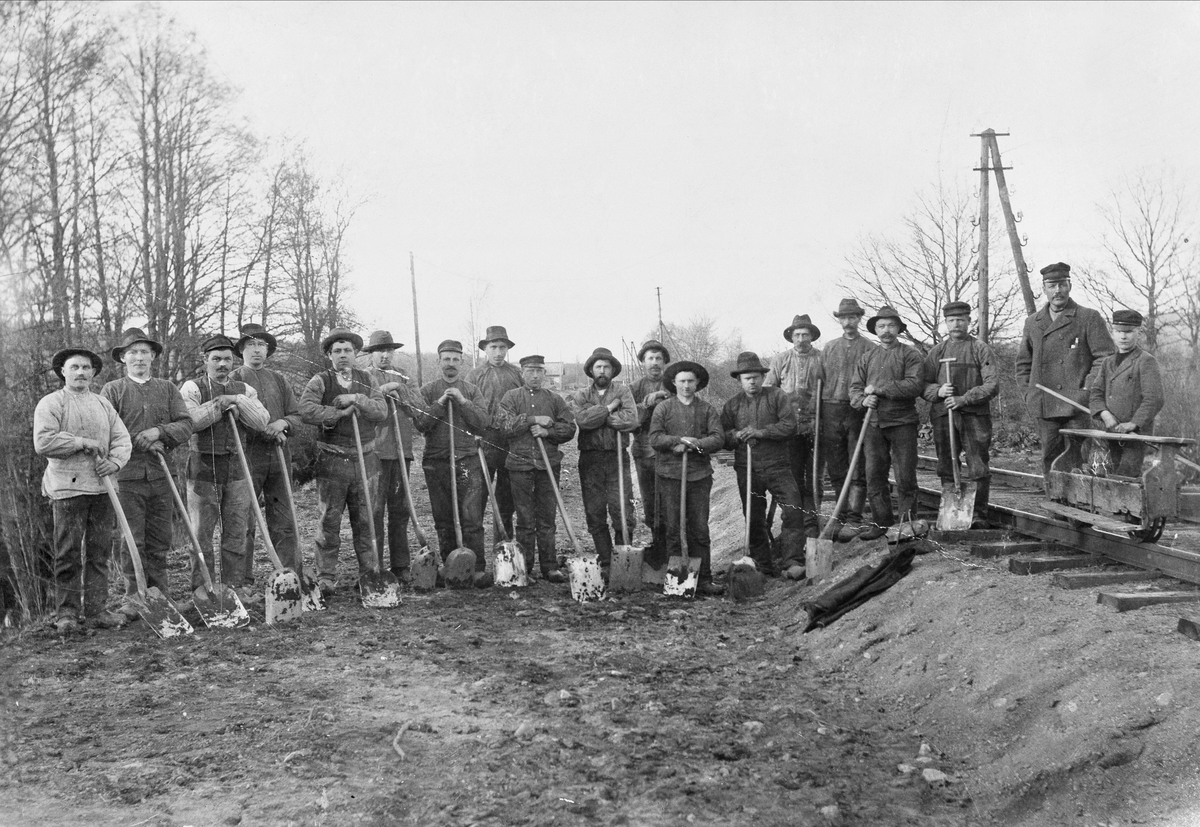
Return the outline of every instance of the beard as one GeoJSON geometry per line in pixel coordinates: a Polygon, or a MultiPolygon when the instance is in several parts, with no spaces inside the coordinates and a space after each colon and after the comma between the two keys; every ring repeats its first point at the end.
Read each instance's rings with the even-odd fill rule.
{"type": "Polygon", "coordinates": [[[599,376],[594,378],[594,384],[598,389],[603,390],[610,386],[612,380],[606,376],[599,376]]]}

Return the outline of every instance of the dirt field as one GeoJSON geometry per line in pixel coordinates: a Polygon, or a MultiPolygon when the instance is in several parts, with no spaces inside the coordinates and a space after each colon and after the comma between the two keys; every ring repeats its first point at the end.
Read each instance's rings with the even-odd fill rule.
{"type": "MultiPolygon", "coordinates": [[[[647,593],[580,606],[564,586],[408,595],[399,610],[366,610],[344,589],[324,612],[286,628],[202,629],[188,639],[160,642],[142,624],[67,638],[39,630],[6,637],[2,651],[3,729],[0,733],[0,825],[679,824],[750,825],[1200,825],[1200,778],[1195,741],[1200,715],[1189,696],[1197,675],[1195,644],[1173,631],[1179,609],[1151,609],[1119,615],[1095,604],[1094,593],[1055,591],[1046,576],[1016,577],[947,546],[919,558],[907,579],[828,628],[805,635],[801,601],[822,589],[774,582],[765,598],[741,605],[722,598],[682,602],[647,593]]],[[[714,547],[725,560],[740,546],[740,518],[731,468],[719,468],[713,508],[714,547]]],[[[860,566],[868,551],[854,543],[839,558],[835,578],[860,566]]],[[[585,539],[574,470],[566,474],[568,504],[585,539]]],[[[172,581],[184,586],[183,554],[178,555],[172,581]]],[[[301,509],[313,513],[312,487],[301,492],[301,509]]]]}

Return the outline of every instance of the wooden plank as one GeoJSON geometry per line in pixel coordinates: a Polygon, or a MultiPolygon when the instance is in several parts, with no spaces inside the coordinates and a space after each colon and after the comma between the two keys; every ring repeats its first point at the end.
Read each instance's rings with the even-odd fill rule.
{"type": "Polygon", "coordinates": [[[1093,514],[1087,511],[1052,501],[1044,501],[1039,504],[1045,511],[1092,526],[1095,530],[1129,537],[1129,532],[1138,529],[1139,525],[1127,523],[1102,515],[1093,514]]]}
{"type": "Polygon", "coordinates": [[[1140,442],[1150,444],[1184,446],[1195,444],[1195,439],[1177,437],[1146,435],[1134,433],[1126,434],[1120,434],[1094,429],[1071,429],[1065,428],[1060,430],[1060,433],[1086,438],[1126,442],[1140,442]]]}
{"type": "Polygon", "coordinates": [[[1200,641],[1200,622],[1186,617],[1181,617],[1178,622],[1177,631],[1195,641],[1200,641]]]}
{"type": "Polygon", "coordinates": [[[1200,602],[1200,591],[1184,591],[1156,592],[1148,591],[1132,593],[1115,593],[1099,592],[1097,598],[1097,602],[1121,612],[1132,610],[1148,606],[1171,603],[1200,602]]]}
{"type": "Polygon", "coordinates": [[[987,529],[943,531],[932,529],[929,535],[929,539],[944,543],[973,542],[1005,541],[1013,537],[1009,530],[987,529]]]}
{"type": "Polygon", "coordinates": [[[1053,574],[1051,581],[1054,586],[1069,590],[1074,590],[1121,583],[1142,582],[1154,580],[1164,576],[1160,572],[1133,570],[1125,571],[1081,572],[1057,573],[1053,574]]]}
{"type": "Polygon", "coordinates": [[[1018,575],[1029,575],[1068,569],[1083,568],[1102,564],[1101,558],[1094,555],[1070,555],[1066,556],[1045,556],[1009,558],[1009,572],[1018,575]]]}
{"type": "Polygon", "coordinates": [[[983,558],[992,558],[1014,554],[1034,554],[1048,552],[1055,549],[1054,545],[1038,541],[1005,541],[1007,542],[979,543],[971,544],[969,549],[972,556],[983,558]]]}

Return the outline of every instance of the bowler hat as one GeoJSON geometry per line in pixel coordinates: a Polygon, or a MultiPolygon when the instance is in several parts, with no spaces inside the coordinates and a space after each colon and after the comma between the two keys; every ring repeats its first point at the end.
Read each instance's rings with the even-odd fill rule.
{"type": "Polygon", "coordinates": [[[144,343],[148,344],[156,356],[161,355],[163,348],[161,344],[149,338],[141,328],[127,328],[123,334],[121,345],[113,348],[111,352],[112,359],[117,362],[121,362],[124,351],[134,343],[144,343]]]}
{"type": "Polygon", "coordinates": [[[518,361],[521,368],[530,367],[545,367],[545,358],[541,355],[534,354],[523,357],[518,361]]]}
{"type": "Polygon", "coordinates": [[[637,352],[637,358],[639,362],[643,361],[647,352],[654,350],[658,350],[663,354],[664,362],[670,363],[671,359],[669,352],[665,346],[660,342],[651,338],[645,342],[637,352]]]}
{"type": "Polygon", "coordinates": [[[943,305],[943,317],[971,315],[971,307],[967,302],[959,301],[953,301],[943,305]]]}
{"type": "Polygon", "coordinates": [[[277,339],[261,325],[256,323],[248,323],[239,328],[242,335],[236,343],[235,350],[240,356],[246,344],[251,340],[263,341],[267,346],[267,353],[268,359],[277,349],[277,339]]]}
{"type": "Polygon", "coordinates": [[[95,373],[99,374],[103,367],[102,357],[92,351],[85,348],[69,347],[56,352],[52,358],[51,366],[54,373],[61,379],[65,380],[63,369],[66,361],[73,356],[86,356],[90,358],[95,373]]]}
{"type": "Polygon", "coordinates": [[[228,337],[222,334],[215,334],[210,336],[201,343],[200,350],[203,354],[211,351],[224,349],[235,350],[235,343],[228,337]]]}
{"type": "Polygon", "coordinates": [[[763,364],[756,353],[748,351],[740,352],[737,358],[736,368],[730,372],[730,376],[737,379],[741,374],[756,372],[764,374],[769,373],[769,367],[763,364]]]}
{"type": "Polygon", "coordinates": [[[437,347],[437,353],[448,352],[452,352],[463,353],[463,347],[460,341],[448,339],[442,341],[437,347]]]}
{"type": "Polygon", "coordinates": [[[346,341],[350,343],[356,351],[360,351],[363,346],[363,341],[361,336],[347,329],[338,327],[331,330],[324,338],[321,343],[322,351],[328,355],[333,345],[338,341],[346,341]]]}
{"type": "Polygon", "coordinates": [[[1112,325],[1117,326],[1140,327],[1144,324],[1144,319],[1141,313],[1135,310],[1121,309],[1113,312],[1112,317],[1112,325]]]}
{"type": "Polygon", "coordinates": [[[395,342],[390,332],[385,330],[376,330],[369,334],[368,342],[366,346],[362,348],[362,352],[366,353],[370,353],[382,350],[394,350],[403,347],[402,343],[395,342]]]}
{"type": "Polygon", "coordinates": [[[797,329],[806,328],[810,331],[813,341],[819,340],[821,334],[819,329],[816,325],[812,324],[810,318],[806,313],[802,315],[796,315],[791,325],[786,328],[783,335],[786,341],[792,342],[792,334],[797,329]]]}
{"type": "Polygon", "coordinates": [[[595,363],[600,360],[609,361],[613,368],[612,379],[620,374],[622,369],[621,363],[613,355],[609,349],[605,348],[596,348],[584,364],[584,372],[590,378],[594,378],[592,371],[595,363]]]}
{"type": "Polygon", "coordinates": [[[491,342],[498,341],[505,343],[507,347],[512,348],[516,344],[508,338],[505,326],[488,326],[484,339],[480,340],[478,344],[480,350],[486,350],[486,346],[491,342]]]}
{"type": "Polygon", "coordinates": [[[891,305],[883,305],[877,310],[876,315],[868,319],[866,326],[869,333],[875,334],[876,323],[881,319],[890,318],[895,319],[899,324],[898,334],[907,331],[907,326],[903,321],[898,312],[891,305]]]}
{"type": "Polygon", "coordinates": [[[697,377],[697,391],[705,389],[709,382],[709,373],[703,366],[695,362],[683,360],[672,364],[666,368],[663,378],[663,384],[665,389],[672,394],[676,394],[675,377],[682,372],[691,372],[697,377]]]}
{"type": "Polygon", "coordinates": [[[864,316],[866,311],[857,303],[855,298],[845,298],[840,301],[838,309],[833,315],[839,318],[843,316],[854,315],[864,316]]]}
{"type": "Polygon", "coordinates": [[[1056,262],[1045,267],[1039,270],[1044,282],[1048,282],[1053,283],[1070,279],[1070,272],[1071,268],[1069,264],[1062,262],[1056,262]]]}

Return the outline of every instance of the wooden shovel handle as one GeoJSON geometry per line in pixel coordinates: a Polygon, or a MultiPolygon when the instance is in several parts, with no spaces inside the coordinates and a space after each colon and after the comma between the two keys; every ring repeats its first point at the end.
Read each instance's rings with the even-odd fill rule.
{"type": "Polygon", "coordinates": [[[619,497],[620,503],[619,507],[620,519],[621,524],[620,528],[622,540],[622,545],[629,545],[629,539],[626,532],[626,513],[625,504],[624,473],[622,434],[620,431],[616,431],[616,447],[618,470],[618,475],[619,497]]]}
{"type": "Polygon", "coordinates": [[[398,448],[397,451],[402,473],[402,481],[411,524],[419,546],[423,547],[427,545],[425,537],[417,522],[415,512],[415,506],[408,477],[409,471],[405,457],[398,407],[393,400],[389,398],[388,403],[398,448]]]}
{"type": "MultiPolygon", "coordinates": [[[[949,437],[953,478],[956,490],[961,488],[961,481],[958,463],[959,454],[954,424],[954,413],[952,409],[947,409],[947,424],[949,432],[949,437]]],[[[951,377],[950,370],[950,362],[945,362],[946,376],[946,384],[950,384],[951,377]]]]}
{"type": "Polygon", "coordinates": [[[373,573],[378,573],[380,569],[378,557],[378,546],[375,525],[373,504],[370,493],[369,479],[366,469],[365,461],[357,410],[350,415],[355,440],[356,452],[361,483],[363,487],[363,497],[368,514],[369,538],[376,564],[372,569],[373,573]]]}
{"type": "Polygon", "coordinates": [[[819,469],[821,402],[821,398],[823,387],[823,381],[818,378],[816,386],[816,398],[813,437],[812,458],[812,484],[814,503],[814,508],[819,511],[820,502],[819,469]]]}
{"type": "Polygon", "coordinates": [[[556,499],[560,514],[569,537],[577,554],[582,556],[583,550],[576,536],[557,482],[554,477],[552,467],[548,455],[541,437],[534,437],[539,447],[554,494],[556,499]]]}
{"type": "Polygon", "coordinates": [[[1091,410],[1080,403],[1041,384],[1036,384],[1035,387],[1048,394],[1070,405],[1078,410],[1091,416],[1091,410]]]}
{"type": "Polygon", "coordinates": [[[505,531],[500,517],[497,497],[487,462],[481,438],[476,437],[477,450],[491,505],[495,529],[502,542],[508,542],[509,538],[505,531]]]}
{"type": "Polygon", "coordinates": [[[293,492],[289,458],[285,452],[282,444],[276,443],[275,449],[285,481],[285,493],[298,549],[300,541],[300,529],[297,510],[295,504],[293,492]]]}
{"type": "Polygon", "coordinates": [[[751,442],[746,442],[746,486],[745,509],[745,525],[744,529],[745,543],[745,551],[746,555],[750,555],[751,548],[750,541],[751,500],[753,495],[752,488],[752,446],[751,442]]]}
{"type": "Polygon", "coordinates": [[[685,558],[689,557],[687,545],[686,520],[687,471],[688,461],[688,452],[686,449],[681,455],[680,512],[680,534],[681,556],[685,558]]]}
{"type": "Polygon", "coordinates": [[[172,471],[164,455],[155,451],[165,475],[176,505],[180,512],[181,519],[185,526],[207,591],[211,594],[215,591],[194,526],[191,521],[186,508],[174,479],[172,471]]]}
{"type": "Polygon", "coordinates": [[[847,474],[837,501],[829,520],[820,535],[820,539],[828,539],[832,536],[833,527],[845,504],[848,497],[849,490],[853,480],[854,471],[861,454],[867,431],[874,409],[867,408],[854,451],[847,470],[847,474]]]}
{"type": "Polygon", "coordinates": [[[277,572],[284,572],[284,567],[273,546],[263,512],[259,506],[253,487],[253,477],[241,439],[236,417],[233,411],[227,411],[234,439],[233,439],[249,491],[249,496],[252,511],[255,517],[264,546],[271,561],[277,572]]]}
{"type": "Polygon", "coordinates": [[[116,515],[132,560],[135,573],[135,578],[139,594],[144,598],[147,592],[147,585],[142,564],[135,539],[110,475],[100,476],[116,515]]]}
{"type": "Polygon", "coordinates": [[[457,489],[455,430],[453,410],[453,400],[448,398],[446,402],[447,408],[447,418],[449,434],[449,454],[450,482],[453,517],[453,524],[456,540],[456,548],[463,548],[462,532],[459,514],[459,501],[457,489]]]}

